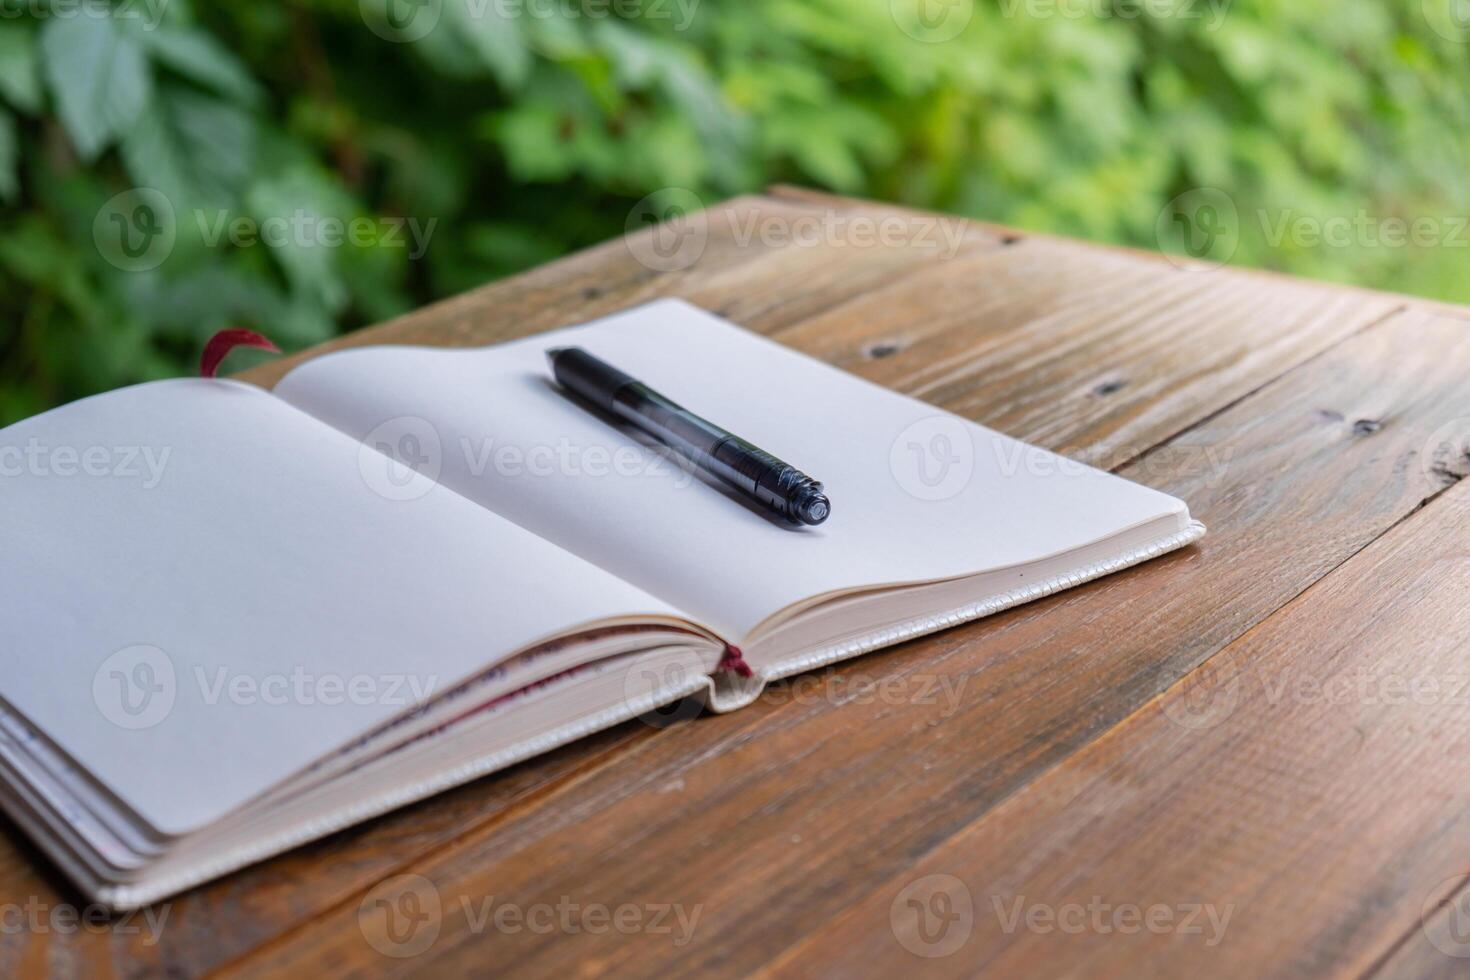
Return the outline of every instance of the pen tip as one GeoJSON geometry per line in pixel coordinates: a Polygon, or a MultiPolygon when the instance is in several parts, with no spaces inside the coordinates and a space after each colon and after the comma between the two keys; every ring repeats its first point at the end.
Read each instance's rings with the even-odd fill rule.
{"type": "Polygon", "coordinates": [[[546,350],[545,353],[549,361],[555,361],[556,357],[567,349],[563,347],[554,347],[546,350]]]}

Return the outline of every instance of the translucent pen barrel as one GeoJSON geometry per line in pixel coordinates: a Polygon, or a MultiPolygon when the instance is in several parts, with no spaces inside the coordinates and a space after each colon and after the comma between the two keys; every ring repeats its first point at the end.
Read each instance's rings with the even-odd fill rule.
{"type": "Polygon", "coordinates": [[[789,522],[819,524],[830,514],[830,505],[819,483],[796,468],[670,400],[653,389],[576,347],[549,352],[554,375],[560,383],[594,404],[654,437],[693,464],[789,522]]]}

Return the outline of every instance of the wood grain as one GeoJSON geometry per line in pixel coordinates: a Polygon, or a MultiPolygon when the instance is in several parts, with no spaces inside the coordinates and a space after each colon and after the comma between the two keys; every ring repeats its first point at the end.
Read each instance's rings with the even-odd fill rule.
{"type": "MultiPolygon", "coordinates": [[[[552,264],[245,373],[245,379],[268,385],[307,357],[368,342],[458,346],[486,344],[603,315],[662,295],[679,295],[739,318],[750,328],[770,330],[851,298],[916,268],[948,262],[974,251],[1000,247],[999,237],[955,219],[946,239],[925,220],[886,225],[889,236],[867,236],[842,227],[843,216],[862,212],[850,207],[833,219],[834,209],[789,203],[754,195],[714,206],[707,220],[707,245],[689,267],[660,271],[640,263],[627,239],[618,239],[552,264]],[[809,241],[808,220],[837,223],[834,235],[809,241]]],[[[115,931],[102,935],[0,934],[0,973],[21,962],[70,962],[79,955],[111,967],[102,973],[127,976],[160,968],[188,975],[212,968],[290,929],[319,910],[332,907],[472,827],[504,817],[553,783],[570,779],[599,756],[652,732],[635,725],[583,741],[509,772],[342,833],[171,901],[166,943],[145,947],[140,936],[115,931]]],[[[0,903],[78,904],[67,885],[14,827],[0,817],[0,903]]]]}
{"type": "Polygon", "coordinates": [[[942,265],[974,251],[1002,247],[1001,237],[960,219],[947,218],[941,230],[928,218],[895,216],[886,236],[852,227],[862,211],[750,195],[716,205],[701,214],[696,233],[705,244],[664,264],[642,246],[660,230],[652,227],[583,251],[563,259],[248,371],[241,377],[269,387],[293,366],[325,352],[370,344],[406,344],[455,347],[484,345],[591,319],[664,296],[679,296],[735,319],[752,330],[770,331],[920,268],[942,265]]]}
{"type": "MultiPolygon", "coordinates": [[[[732,975],[779,963],[810,968],[806,943],[835,916],[871,932],[862,904],[986,820],[1000,802],[1039,783],[1151,698],[1297,596],[1463,473],[1463,460],[1418,461],[1430,433],[1469,415],[1463,311],[1431,318],[1418,301],[1231,270],[1186,271],[1158,256],[1086,245],[973,222],[944,227],[912,211],[781,189],[710,208],[698,260],[660,272],[636,258],[638,236],[621,239],[333,343],[484,344],[593,317],[663,295],[679,295],[871,379],[1185,496],[1213,527],[1204,547],[981,624],[949,632],[776,689],[747,711],[661,730],[630,724],[204,887],[173,901],[163,943],[147,947],[137,935],[0,934],[0,970],[193,975],[229,963],[237,972],[406,972],[651,973],[690,965],[732,975]],[[488,933],[473,920],[487,895],[524,907],[559,902],[702,907],[693,941],[676,947],[668,935],[488,933]],[[438,939],[429,953],[400,963],[376,954],[357,925],[359,904],[406,872],[430,877],[447,904],[438,939]]],[[[75,902],[63,881],[9,827],[0,838],[0,901],[75,902]]],[[[248,373],[266,385],[311,351],[248,373]]]]}
{"type": "MultiPolygon", "coordinates": [[[[1303,283],[1300,278],[1271,270],[1232,265],[1219,267],[1211,263],[1200,263],[1185,256],[1167,255],[1158,251],[1107,242],[1088,241],[976,219],[967,219],[980,231],[1003,242],[1024,241],[1039,243],[1049,242],[1084,249],[1095,255],[1124,256],[1143,260],[1162,273],[1168,269],[1187,271],[1209,271],[1222,267],[1230,276],[1258,283],[1303,283]]],[[[776,200],[812,207],[841,208],[859,207],[871,213],[928,213],[901,206],[869,201],[860,201],[823,191],[796,185],[778,184],[766,188],[766,196],[776,200]]],[[[1417,297],[1412,299],[1400,294],[1342,283],[1332,283],[1330,289],[1365,300],[1377,299],[1398,302],[1410,301],[1415,308],[1438,315],[1470,320],[1470,307],[1417,297]]]]}
{"type": "Polygon", "coordinates": [[[1223,269],[1193,274],[1128,255],[1039,240],[1026,240],[1008,248],[978,252],[942,265],[919,268],[901,280],[773,333],[774,338],[879,383],[1061,451],[1092,452],[1108,467],[1117,466],[1403,305],[1401,300],[1366,298],[1301,282],[1258,282],[1223,269]]]}
{"type": "Polygon", "coordinates": [[[1407,926],[1398,940],[1366,974],[1376,980],[1457,980],[1464,977],[1470,968],[1470,933],[1467,929],[1467,915],[1470,911],[1470,855],[1462,855],[1458,870],[1427,895],[1417,926],[1407,926]]]}
{"type": "MultiPolygon", "coordinates": [[[[435,882],[447,905],[492,896],[521,908],[556,903],[564,897],[605,905],[674,903],[703,908],[708,931],[684,948],[655,936],[612,944],[606,937],[485,935],[450,910],[428,962],[450,972],[515,963],[532,973],[559,972],[582,962],[651,972],[676,964],[736,973],[756,968],[925,850],[1094,737],[1303,589],[1444,487],[1436,472],[1403,466],[1444,423],[1470,413],[1470,393],[1456,395],[1460,374],[1470,363],[1470,334],[1457,325],[1410,315],[1368,331],[1135,465],[1166,489],[1183,493],[1217,529],[1201,548],[968,629],[953,631],[831,672],[814,698],[792,698],[777,691],[749,710],[664,732],[479,838],[467,838],[415,870],[435,882]],[[852,697],[853,679],[867,677],[900,697],[852,697]],[[1235,447],[1224,473],[1200,463],[1210,446],[1235,447]],[[1417,337],[1427,343],[1419,357],[1386,358],[1417,337]],[[1366,434],[1356,422],[1371,418],[1394,421],[1366,434]],[[1098,636],[1128,638],[1100,648],[1098,636]]],[[[362,946],[353,909],[344,908],[265,954],[262,971],[350,956],[362,946]]]]}
{"type": "MultiPolygon", "coordinates": [[[[1457,776],[1470,743],[1470,598],[1470,485],[1461,485],[1336,569],[1319,584],[1232,644],[1201,674],[1177,687],[917,863],[906,875],[944,874],[962,881],[974,898],[973,935],[956,954],[929,965],[940,975],[966,976],[981,968],[1012,976],[1042,971],[1094,976],[1178,975],[1197,968],[1221,976],[1361,975],[1419,924],[1423,908],[1463,882],[1470,850],[1470,784],[1457,776]],[[1182,913],[1167,928],[1124,930],[1111,915],[1068,929],[1012,917],[1013,910],[1085,908],[1096,900],[1148,909],[1214,908],[1222,928],[1185,929],[1182,913]]],[[[881,888],[786,959],[789,968],[899,968],[913,958],[902,946],[880,933],[903,882],[881,888]]]]}

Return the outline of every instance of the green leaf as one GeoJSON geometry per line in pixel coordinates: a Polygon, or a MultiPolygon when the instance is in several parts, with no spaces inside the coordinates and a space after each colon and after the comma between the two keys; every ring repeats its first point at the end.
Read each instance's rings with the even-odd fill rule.
{"type": "Polygon", "coordinates": [[[59,115],[81,158],[89,162],[133,124],[152,97],[152,81],[143,47],[133,32],[124,31],[110,15],[94,13],[88,6],[73,16],[51,18],[42,28],[41,43],[44,71],[57,103],[59,115]]]}
{"type": "Polygon", "coordinates": [[[125,136],[121,148],[124,165],[136,185],[157,188],[172,200],[177,207],[231,207],[237,202],[253,161],[255,128],[248,114],[226,102],[182,88],[163,88],[125,136]]]}
{"type": "Polygon", "coordinates": [[[102,308],[95,284],[88,275],[73,246],[59,237],[52,225],[39,215],[25,215],[17,225],[7,227],[5,235],[0,235],[0,268],[39,291],[57,297],[79,317],[87,321],[101,316],[102,308]]]}
{"type": "Polygon", "coordinates": [[[19,151],[15,117],[7,110],[0,108],[0,199],[8,203],[14,201],[19,191],[18,159],[19,151]]]}
{"type": "Polygon", "coordinates": [[[123,298],[131,313],[151,323],[160,334],[192,343],[201,342],[216,330],[232,325],[254,325],[276,336],[274,324],[287,305],[283,292],[271,279],[265,266],[255,269],[240,255],[232,255],[172,278],[137,276],[128,277],[123,298]]]}
{"type": "Polygon", "coordinates": [[[679,112],[699,135],[714,175],[722,182],[735,185],[739,182],[740,157],[744,154],[747,143],[746,129],[734,112],[708,70],[683,46],[650,36],[616,20],[597,21],[593,35],[614,65],[617,76],[623,85],[636,88],[655,86],[662,102],[679,112]]]}
{"type": "Polygon", "coordinates": [[[31,114],[39,113],[42,106],[42,89],[38,70],[34,32],[26,24],[18,24],[0,29],[0,93],[18,109],[31,114]]]}
{"type": "Polygon", "coordinates": [[[529,75],[532,65],[531,53],[524,38],[521,23],[505,4],[483,0],[444,0],[444,14],[459,36],[474,49],[483,65],[491,70],[504,87],[512,90],[519,89],[529,75]]]}
{"type": "Polygon", "coordinates": [[[548,181],[565,179],[573,172],[575,163],[560,132],[562,119],[554,106],[532,101],[527,101],[488,120],[486,126],[487,135],[498,141],[506,155],[512,174],[520,181],[548,181]]]}
{"type": "Polygon", "coordinates": [[[340,312],[349,298],[347,288],[336,266],[336,254],[344,246],[322,232],[329,223],[345,223],[358,213],[354,201],[323,173],[312,167],[297,165],[256,182],[247,193],[247,206],[263,231],[262,241],[272,252],[290,284],[295,308],[316,310],[327,314],[340,312]]]}
{"type": "Polygon", "coordinates": [[[261,90],[248,71],[232,52],[199,28],[162,25],[156,29],[143,32],[140,36],[154,62],[164,66],[193,81],[242,104],[253,106],[260,102],[261,90]]]}

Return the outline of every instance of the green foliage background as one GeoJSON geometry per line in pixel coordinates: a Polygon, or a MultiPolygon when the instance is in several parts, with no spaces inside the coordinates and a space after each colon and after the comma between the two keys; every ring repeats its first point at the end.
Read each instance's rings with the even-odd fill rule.
{"type": "Polygon", "coordinates": [[[631,206],[652,191],[686,187],[708,201],[785,180],[1106,241],[1157,247],[1160,210],[1193,187],[1222,188],[1240,208],[1239,263],[1470,302],[1469,234],[1452,220],[1470,210],[1470,13],[1462,0],[660,0],[310,0],[202,5],[181,0],[117,0],[111,16],[95,16],[103,0],[0,0],[0,424],[97,389],[187,372],[205,336],[225,325],[256,326],[290,348],[309,344],[621,233],[631,206]],[[125,272],[103,258],[92,227],[108,199],[135,186],[161,189],[181,215],[263,220],[273,215],[398,216],[436,222],[423,256],[395,241],[329,248],[211,243],[197,221],[180,218],[175,247],[155,270],[125,272]],[[1273,241],[1269,226],[1284,218],[1445,218],[1439,246],[1273,241]],[[383,39],[387,3],[398,13],[437,18],[426,37],[399,43],[383,39]],[[928,28],[946,16],[969,18],[956,38],[928,28]]]}

